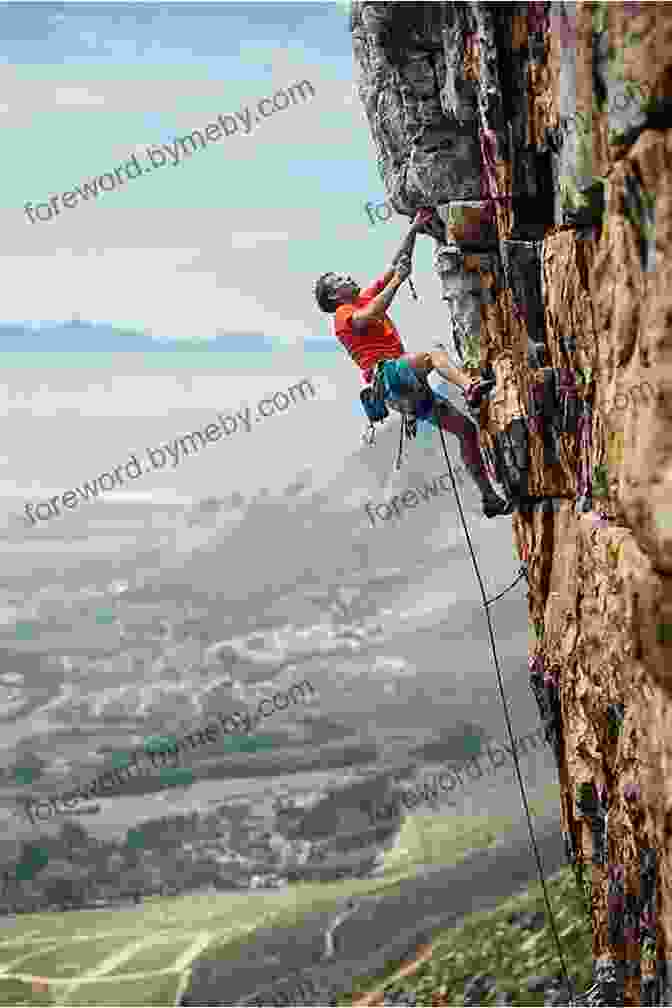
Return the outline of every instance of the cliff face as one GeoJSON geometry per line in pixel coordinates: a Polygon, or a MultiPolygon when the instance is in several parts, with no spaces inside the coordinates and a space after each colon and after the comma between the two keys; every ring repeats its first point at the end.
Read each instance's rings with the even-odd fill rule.
{"type": "Polygon", "coordinates": [[[589,896],[593,923],[595,975],[602,1004],[671,1004],[672,988],[672,5],[663,3],[359,3],[352,5],[352,34],[359,84],[389,202],[409,218],[421,206],[435,207],[443,225],[437,228],[435,262],[456,354],[470,368],[492,364],[498,384],[480,410],[481,436],[517,504],[513,522],[516,545],[529,573],[530,680],[558,762],[566,849],[589,896]]]}

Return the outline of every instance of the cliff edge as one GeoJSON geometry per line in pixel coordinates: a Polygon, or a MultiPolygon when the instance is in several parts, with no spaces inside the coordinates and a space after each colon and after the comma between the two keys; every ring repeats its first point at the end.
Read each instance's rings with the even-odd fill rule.
{"type": "Polygon", "coordinates": [[[566,852],[591,903],[596,1004],[658,1005],[672,1002],[672,3],[396,3],[356,2],[352,7],[351,28],[360,89],[389,203],[409,218],[421,207],[434,206],[441,221],[434,258],[451,341],[465,368],[493,367],[498,381],[480,413],[481,441],[516,504],[513,524],[516,547],[529,575],[530,681],[558,764],[566,852]]]}

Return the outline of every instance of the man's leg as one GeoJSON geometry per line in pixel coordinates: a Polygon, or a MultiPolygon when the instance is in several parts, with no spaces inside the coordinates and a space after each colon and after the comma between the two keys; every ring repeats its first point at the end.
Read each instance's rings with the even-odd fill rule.
{"type": "MultiPolygon", "coordinates": [[[[457,437],[460,444],[461,457],[465,467],[470,474],[481,494],[485,512],[489,516],[497,514],[508,513],[507,505],[496,493],[490,482],[482,460],[477,427],[474,422],[462,414],[449,402],[443,401],[436,406],[441,428],[457,437]]],[[[430,422],[436,423],[434,416],[430,422]]]]}
{"type": "Polygon", "coordinates": [[[403,355],[403,359],[410,365],[420,378],[425,378],[432,370],[436,370],[451,383],[465,390],[470,386],[472,380],[468,374],[454,367],[447,353],[443,350],[435,349],[430,352],[418,353],[408,353],[403,355]]]}
{"type": "MultiPolygon", "coordinates": [[[[482,495],[484,512],[487,517],[510,513],[509,505],[497,495],[489,480],[481,455],[478,429],[473,421],[461,413],[451,404],[444,400],[440,403],[435,401],[441,427],[458,438],[463,462],[482,495]]],[[[478,380],[474,381],[466,374],[453,366],[446,351],[441,349],[435,349],[430,353],[404,354],[403,358],[420,378],[424,378],[436,368],[441,375],[447,370],[451,381],[460,387],[467,393],[467,389],[480,392],[487,385],[478,380]]],[[[476,405],[475,401],[470,402],[470,394],[465,394],[466,402],[472,406],[476,405]]],[[[436,417],[432,416],[429,422],[436,425],[436,417]]]]}
{"type": "Polygon", "coordinates": [[[443,377],[452,384],[456,385],[466,391],[471,386],[473,379],[465,372],[455,368],[446,352],[442,350],[435,349],[430,354],[433,368],[443,377]]]}
{"type": "Polygon", "coordinates": [[[465,395],[465,399],[470,409],[477,409],[483,396],[494,383],[494,374],[487,378],[483,371],[480,378],[472,378],[467,372],[455,367],[451,361],[450,357],[441,344],[435,344],[435,348],[431,352],[403,354],[403,358],[413,369],[420,378],[426,378],[434,369],[448,381],[461,389],[465,395]]]}
{"type": "Polygon", "coordinates": [[[461,413],[448,401],[437,402],[437,409],[442,429],[456,436],[460,444],[462,461],[474,479],[480,490],[488,482],[486,473],[481,459],[480,446],[476,425],[468,418],[461,413]]]}

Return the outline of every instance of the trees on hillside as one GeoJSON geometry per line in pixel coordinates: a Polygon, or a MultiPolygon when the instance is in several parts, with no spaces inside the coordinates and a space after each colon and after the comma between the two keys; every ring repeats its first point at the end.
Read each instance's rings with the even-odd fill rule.
{"type": "Polygon", "coordinates": [[[40,887],[49,903],[58,905],[63,912],[67,906],[81,906],[85,901],[86,892],[88,885],[88,873],[84,870],[63,859],[51,859],[40,874],[40,887]]]}

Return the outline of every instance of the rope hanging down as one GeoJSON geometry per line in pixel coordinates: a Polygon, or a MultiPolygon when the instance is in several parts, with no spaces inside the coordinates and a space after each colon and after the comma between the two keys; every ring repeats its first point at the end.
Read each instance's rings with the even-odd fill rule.
{"type": "MultiPolygon", "coordinates": [[[[487,621],[491,648],[504,712],[518,781],[527,821],[531,844],[535,857],[542,888],[559,960],[570,997],[571,1004],[577,1004],[576,997],[563,954],[549,897],[542,863],[521,772],[508,709],[490,614],[489,605],[497,599],[488,602],[483,582],[465,519],[452,467],[446,445],[444,432],[440,422],[440,417],[435,397],[433,396],[433,407],[437,428],[439,432],[443,450],[464,531],[482,598],[483,606],[487,621]]],[[[521,568],[522,572],[517,580],[528,573],[525,568],[521,568]]]]}
{"type": "Polygon", "coordinates": [[[485,602],[486,607],[491,605],[509,591],[524,577],[527,579],[527,568],[524,563],[520,568],[519,576],[505,589],[492,599],[485,602]]]}

